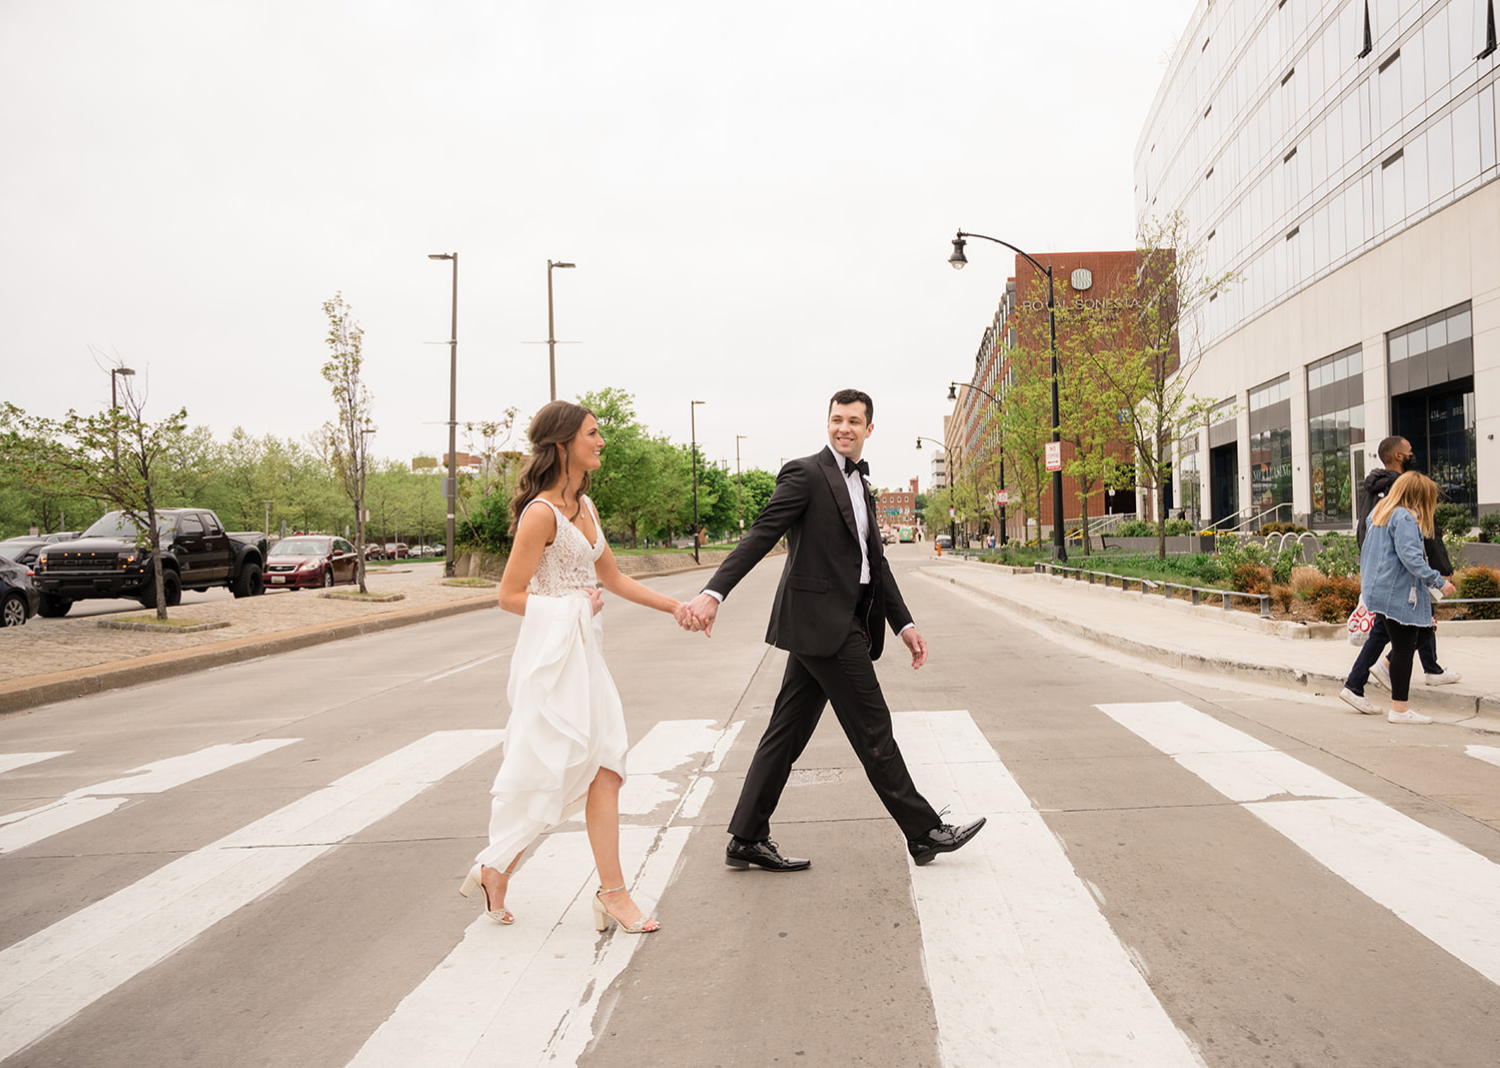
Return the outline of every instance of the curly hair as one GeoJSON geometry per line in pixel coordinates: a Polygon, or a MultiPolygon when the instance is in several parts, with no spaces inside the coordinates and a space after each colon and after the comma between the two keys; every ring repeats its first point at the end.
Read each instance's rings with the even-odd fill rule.
{"type": "MultiPolygon", "coordinates": [[[[577,436],[585,419],[594,414],[589,409],[567,401],[551,401],[536,412],[526,432],[533,449],[519,476],[516,490],[510,505],[513,531],[527,506],[546,489],[566,479],[570,473],[567,447],[577,436]]],[[[580,495],[590,489],[590,472],[585,472],[578,491],[580,495]]]]}

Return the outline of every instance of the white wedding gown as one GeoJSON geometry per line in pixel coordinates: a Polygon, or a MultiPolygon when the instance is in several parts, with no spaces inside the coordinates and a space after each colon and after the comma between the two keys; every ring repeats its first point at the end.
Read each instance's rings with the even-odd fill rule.
{"type": "Polygon", "coordinates": [[[539,497],[527,507],[541,503],[553,508],[558,532],[546,548],[528,589],[526,608],[512,661],[507,693],[512,712],[506,729],[503,760],[493,785],[488,847],[475,858],[480,864],[502,870],[541,833],[561,821],[568,806],[582,798],[601,767],[625,776],[628,744],[621,701],[603,658],[602,617],[594,614],[585,591],[598,585],[594,565],[604,550],[602,526],[590,499],[583,497],[595,524],[596,540],[593,544],[559,509],[539,497]]]}

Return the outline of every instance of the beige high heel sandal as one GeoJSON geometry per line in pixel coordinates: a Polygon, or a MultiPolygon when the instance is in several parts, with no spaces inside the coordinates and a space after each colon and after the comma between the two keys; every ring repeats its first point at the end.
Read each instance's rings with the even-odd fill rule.
{"type": "Polygon", "coordinates": [[[623,885],[615,888],[602,888],[597,891],[592,903],[596,930],[601,932],[607,929],[609,921],[613,920],[625,933],[632,934],[650,933],[659,930],[660,924],[655,920],[643,916],[631,925],[627,926],[611,913],[602,901],[601,895],[627,889],[623,885]]]}
{"type": "MultiPolygon", "coordinates": [[[[502,908],[497,910],[490,907],[489,893],[488,888],[483,885],[482,874],[483,865],[476,863],[465,878],[459,890],[461,896],[468,898],[476,886],[484,890],[487,915],[498,924],[511,925],[516,917],[507,909],[502,908]]],[[[513,872],[512,868],[500,873],[508,878],[513,872]]]]}

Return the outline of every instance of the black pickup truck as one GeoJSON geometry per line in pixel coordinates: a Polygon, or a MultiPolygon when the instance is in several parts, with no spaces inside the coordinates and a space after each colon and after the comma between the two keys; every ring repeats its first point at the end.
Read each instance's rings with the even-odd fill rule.
{"type": "MultiPolygon", "coordinates": [[[[145,607],[156,607],[152,551],[139,526],[125,512],[108,512],[75,540],[49,545],[41,552],[34,567],[34,582],[42,594],[40,615],[51,617],[65,616],[74,601],[84,599],[138,598],[145,607]]],[[[163,553],[163,587],[168,607],[180,603],[182,591],[226,586],[238,597],[255,596],[265,592],[262,574],[267,547],[265,537],[258,532],[226,533],[216,514],[208,509],[177,508],[156,510],[163,553]]]]}

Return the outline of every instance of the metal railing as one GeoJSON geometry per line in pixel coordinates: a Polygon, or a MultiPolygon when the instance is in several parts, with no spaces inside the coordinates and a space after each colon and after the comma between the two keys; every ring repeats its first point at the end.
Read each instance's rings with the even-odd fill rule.
{"type": "Polygon", "coordinates": [[[1291,510],[1292,506],[1290,502],[1274,505],[1271,509],[1265,510],[1245,521],[1235,528],[1238,531],[1242,530],[1248,533],[1256,533],[1264,524],[1267,516],[1273,517],[1273,521],[1280,521],[1275,519],[1283,508],[1288,510],[1289,520],[1292,514],[1291,510]]]}
{"type": "Polygon", "coordinates": [[[1123,590],[1128,590],[1131,583],[1139,584],[1141,592],[1145,594],[1151,589],[1160,589],[1165,599],[1173,599],[1173,590],[1188,591],[1192,605],[1200,605],[1205,597],[1218,598],[1224,611],[1231,611],[1231,598],[1258,601],[1260,618],[1270,619],[1271,595],[1219,589],[1172,582],[1158,582],[1133,576],[1125,576],[1082,568],[1067,567],[1044,561],[1038,561],[1034,566],[1035,572],[1077,578],[1086,576],[1090,585],[1095,584],[1095,578],[1102,578],[1107,589],[1113,579],[1119,579],[1123,590]]]}

